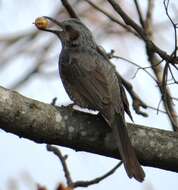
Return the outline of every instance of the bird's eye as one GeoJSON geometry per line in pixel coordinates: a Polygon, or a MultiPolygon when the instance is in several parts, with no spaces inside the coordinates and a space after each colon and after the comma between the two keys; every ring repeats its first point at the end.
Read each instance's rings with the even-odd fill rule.
{"type": "Polygon", "coordinates": [[[72,31],[73,29],[73,27],[69,25],[66,25],[65,28],[67,31],[72,31]]]}
{"type": "Polygon", "coordinates": [[[74,28],[73,26],[69,25],[65,25],[64,29],[66,32],[68,36],[71,41],[76,40],[79,36],[79,31],[74,28]]]}

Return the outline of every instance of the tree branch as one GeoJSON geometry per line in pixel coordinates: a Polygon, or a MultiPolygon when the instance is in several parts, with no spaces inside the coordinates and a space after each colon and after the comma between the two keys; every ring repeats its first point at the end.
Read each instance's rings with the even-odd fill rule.
{"type": "Polygon", "coordinates": [[[73,182],[71,176],[71,175],[66,162],[67,156],[68,155],[64,155],[64,157],[61,152],[57,147],[47,144],[46,148],[47,148],[48,151],[52,152],[59,158],[62,165],[65,176],[67,183],[68,186],[71,187],[72,187],[73,182]]]}
{"type": "MultiPolygon", "coordinates": [[[[166,86],[166,84],[167,80],[164,80],[167,75],[165,72],[166,72],[168,68],[167,66],[169,66],[168,63],[164,66],[164,70],[161,65],[160,62],[159,58],[151,51],[150,50],[146,43],[145,44],[146,52],[148,57],[148,61],[150,62],[152,70],[156,77],[158,86],[162,97],[164,107],[167,113],[169,119],[172,125],[173,130],[176,131],[178,130],[178,123],[176,115],[176,113],[173,102],[171,98],[171,92],[168,86],[166,86]]],[[[152,21],[153,14],[154,2],[153,0],[149,0],[148,4],[147,15],[145,25],[145,32],[147,35],[149,39],[153,41],[153,23],[152,25],[153,19],[152,21]]]]}
{"type": "Polygon", "coordinates": [[[79,19],[78,15],[77,14],[67,0],[61,0],[61,1],[63,5],[67,11],[69,15],[71,18],[75,18],[79,19]]]}
{"type": "Polygon", "coordinates": [[[113,22],[116,23],[122,27],[127,31],[133,34],[139,38],[140,36],[133,30],[127,25],[122,22],[111,14],[98,6],[96,4],[89,0],[84,0],[89,4],[95,9],[107,17],[113,22]]]}
{"type": "Polygon", "coordinates": [[[144,22],[143,15],[138,2],[139,1],[135,0],[134,1],[138,15],[141,26],[144,28],[144,22]]]}
{"type": "MultiPolygon", "coordinates": [[[[39,143],[55,144],[72,148],[78,151],[85,151],[115,158],[120,158],[117,148],[113,140],[111,132],[104,120],[97,115],[94,115],[73,110],[71,108],[63,107],[55,107],[23,96],[16,92],[0,87],[0,128],[6,131],[17,135],[20,137],[27,138],[39,143]]],[[[178,134],[173,132],[141,126],[134,124],[128,124],[128,132],[139,159],[142,164],[146,166],[150,166],[178,172],[178,134]]]]}
{"type": "Polygon", "coordinates": [[[176,57],[171,57],[173,56],[166,54],[168,53],[164,51],[154,44],[147,36],[144,30],[133,20],[128,16],[120,6],[115,0],[108,0],[108,1],[116,12],[120,15],[123,20],[127,25],[132,27],[140,36],[145,42],[151,51],[157,53],[160,57],[168,62],[173,64],[177,64],[178,62],[178,58],[176,57]]]}

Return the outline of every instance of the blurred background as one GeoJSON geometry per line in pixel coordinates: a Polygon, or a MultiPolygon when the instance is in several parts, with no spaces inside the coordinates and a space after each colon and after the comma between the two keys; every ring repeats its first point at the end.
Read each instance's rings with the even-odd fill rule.
{"type": "MultiPolygon", "coordinates": [[[[32,24],[37,17],[42,16],[50,16],[62,20],[69,17],[60,0],[33,0],[29,1],[21,0],[16,1],[8,0],[0,0],[0,21],[1,25],[0,30],[0,85],[17,91],[23,95],[43,102],[50,103],[54,97],[57,97],[57,105],[67,105],[71,102],[62,85],[58,71],[58,58],[60,53],[61,47],[60,41],[53,35],[40,31],[32,24]]],[[[70,3],[81,19],[91,30],[98,44],[103,46],[106,51],[110,52],[112,48],[120,59],[112,59],[112,61],[121,75],[132,84],[135,91],[148,106],[145,111],[150,117],[144,117],[135,113],[131,106],[131,109],[135,123],[168,130],[172,130],[172,127],[164,109],[163,102],[160,103],[161,97],[157,84],[154,79],[156,79],[155,74],[150,66],[146,52],[144,42],[135,34],[107,17],[97,10],[86,1],[78,0],[69,0],[70,3]],[[129,59],[131,62],[125,61],[121,58],[129,59]]],[[[65,180],[60,162],[53,154],[47,151],[45,145],[35,143],[0,130],[0,190],[4,189],[9,190],[29,189],[31,190],[36,189],[36,183],[40,184],[52,190],[61,182],[65,183],[65,180]]],[[[174,189],[178,186],[177,173],[175,173],[154,168],[144,167],[146,174],[146,178],[143,183],[139,183],[134,180],[129,180],[122,165],[113,175],[96,185],[88,187],[89,190],[96,190],[122,188],[126,190],[132,189],[143,190],[159,190],[174,189]]],[[[117,160],[83,152],[76,152],[70,149],[60,147],[63,153],[69,155],[68,163],[72,176],[74,180],[88,180],[94,178],[103,174],[116,164],[117,160]]],[[[174,49],[175,38],[173,28],[170,21],[165,13],[165,8],[163,4],[163,0],[158,0],[154,2],[152,23],[153,37],[155,43],[164,50],[171,54],[174,49]]],[[[138,23],[140,22],[134,1],[124,0],[117,0],[128,15],[138,23]]],[[[122,19],[115,13],[110,5],[105,0],[97,0],[96,5],[110,14],[120,22],[123,23],[122,19]]],[[[178,5],[177,1],[170,1],[169,9],[171,16],[176,23],[178,5]]],[[[174,109],[177,110],[177,90],[174,82],[170,82],[169,89],[174,102],[174,109]]],[[[144,17],[146,16],[147,7],[150,0],[138,1],[144,17]]],[[[178,77],[177,73],[173,70],[174,78],[178,77]]],[[[133,103],[129,95],[127,95],[131,104],[133,103]]],[[[131,122],[127,117],[127,121],[131,122]]]]}

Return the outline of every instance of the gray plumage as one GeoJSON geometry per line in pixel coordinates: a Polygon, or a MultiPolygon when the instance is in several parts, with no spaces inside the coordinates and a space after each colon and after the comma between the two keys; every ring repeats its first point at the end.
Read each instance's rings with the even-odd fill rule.
{"type": "Polygon", "coordinates": [[[115,68],[103,54],[98,49],[98,47],[89,29],[77,19],[70,19],[60,22],[48,17],[45,17],[61,27],[59,30],[42,29],[44,30],[55,33],[61,41],[62,45],[62,49],[59,60],[59,71],[65,89],[69,96],[74,102],[76,104],[84,108],[88,108],[94,110],[98,110],[108,124],[108,126],[112,128],[113,134],[125,167],[127,173],[129,177],[133,177],[139,181],[143,181],[145,174],[137,159],[135,152],[128,136],[124,115],[124,109],[130,113],[127,98],[123,87],[118,77],[117,77],[115,68]]]}

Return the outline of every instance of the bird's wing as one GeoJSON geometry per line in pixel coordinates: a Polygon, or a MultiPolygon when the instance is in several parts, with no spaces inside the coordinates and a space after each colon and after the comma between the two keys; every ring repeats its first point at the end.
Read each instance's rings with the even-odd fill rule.
{"type": "MultiPolygon", "coordinates": [[[[133,120],[129,107],[129,103],[126,95],[125,90],[123,86],[121,79],[120,81],[120,76],[118,72],[117,73],[118,82],[119,84],[121,93],[121,97],[124,107],[125,112],[126,112],[132,121],[133,121],[133,120]]],[[[112,64],[110,61],[106,51],[105,50],[102,46],[97,46],[97,52],[107,59],[110,64],[112,64]]]]}
{"type": "Polygon", "coordinates": [[[78,58],[75,57],[71,58],[70,66],[72,70],[71,74],[75,74],[73,85],[74,91],[77,90],[80,95],[80,99],[76,100],[76,96],[74,101],[80,105],[81,98],[93,109],[98,110],[109,123],[111,123],[116,112],[123,113],[123,108],[121,100],[120,88],[119,86],[117,77],[115,73],[115,68],[110,64],[101,56],[97,54],[82,53],[82,56],[78,58]]]}

